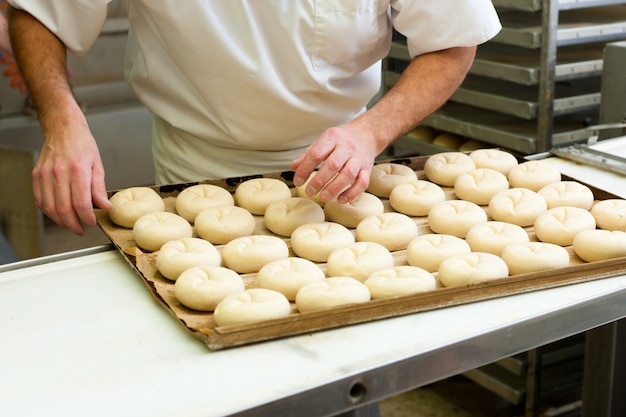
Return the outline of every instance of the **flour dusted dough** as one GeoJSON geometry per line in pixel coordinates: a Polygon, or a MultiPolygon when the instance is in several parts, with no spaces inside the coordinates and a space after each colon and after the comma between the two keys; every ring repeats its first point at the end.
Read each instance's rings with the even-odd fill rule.
{"type": "Polygon", "coordinates": [[[408,216],[400,213],[393,212],[389,212],[378,215],[365,218],[356,226],[356,240],[374,242],[379,244],[391,251],[405,250],[411,240],[418,236],[418,227],[414,220],[408,216]]]}
{"type": "Polygon", "coordinates": [[[287,184],[280,180],[272,178],[254,178],[243,182],[235,189],[235,203],[239,206],[246,209],[254,215],[264,215],[267,206],[272,202],[290,198],[292,194],[287,184]]]}
{"type": "Polygon", "coordinates": [[[231,294],[224,298],[216,307],[214,313],[214,318],[218,326],[224,326],[251,323],[261,321],[288,317],[291,313],[291,305],[286,297],[279,292],[262,288],[251,288],[246,290],[231,294]]]}
{"type": "Polygon", "coordinates": [[[453,235],[461,238],[465,237],[470,228],[477,224],[485,223],[488,220],[486,212],[481,207],[474,203],[461,200],[447,200],[433,206],[429,212],[428,217],[428,223],[432,231],[436,233],[453,235]]]}
{"type": "Polygon", "coordinates": [[[330,277],[321,281],[308,284],[302,287],[297,293],[295,302],[297,309],[301,312],[307,312],[314,311],[351,304],[364,303],[371,300],[371,296],[367,287],[359,280],[349,277],[330,277]]]}
{"type": "Polygon", "coordinates": [[[177,213],[188,221],[193,223],[198,213],[205,209],[224,206],[230,206],[234,205],[234,199],[231,193],[219,186],[210,184],[197,184],[184,189],[177,196],[175,202],[175,208],[177,213]]]}
{"type": "Polygon", "coordinates": [[[119,191],[112,195],[110,199],[113,207],[109,212],[109,216],[112,222],[122,227],[128,228],[132,228],[137,219],[147,213],[160,212],[165,211],[165,204],[161,196],[155,191],[148,187],[132,187],[119,191]]]}
{"type": "Polygon", "coordinates": [[[160,273],[166,278],[175,281],[182,272],[192,267],[202,265],[217,266],[221,266],[221,254],[213,244],[201,238],[190,237],[177,240],[169,241],[162,245],[156,256],[156,266],[160,273]]]}
{"type": "Polygon", "coordinates": [[[511,275],[521,274],[561,268],[568,266],[570,261],[568,252],[564,247],[550,243],[542,242],[526,242],[524,243],[514,243],[506,247],[503,251],[501,256],[508,266],[511,275]]]}
{"type": "Polygon", "coordinates": [[[412,266],[401,265],[375,272],[368,277],[364,283],[369,289],[372,299],[379,299],[407,295],[431,291],[436,289],[436,281],[433,275],[429,272],[421,268],[412,266]]]}
{"type": "Polygon", "coordinates": [[[321,268],[313,262],[303,258],[293,257],[292,257],[271,262],[265,265],[258,271],[256,279],[259,287],[274,290],[279,292],[286,296],[289,300],[294,301],[297,293],[300,288],[309,283],[324,280],[326,276],[321,268]]]}
{"type": "Polygon", "coordinates": [[[384,206],[380,198],[370,193],[365,192],[355,200],[351,202],[342,204],[335,200],[328,201],[325,205],[324,210],[327,220],[341,224],[348,228],[355,228],[361,220],[370,216],[384,213],[384,206]]]}
{"type": "Polygon", "coordinates": [[[276,236],[264,235],[253,235],[232,240],[223,246],[222,257],[225,265],[229,268],[240,273],[249,273],[258,272],[265,264],[281,259],[289,258],[289,249],[284,240],[276,236]]]}
{"type": "Polygon", "coordinates": [[[508,277],[509,271],[507,264],[499,257],[493,254],[481,252],[473,252],[468,254],[452,256],[443,261],[438,270],[438,280],[446,287],[451,287],[479,283],[508,277]]]}
{"type": "Polygon", "coordinates": [[[505,175],[509,174],[509,171],[518,165],[518,161],[514,155],[508,152],[498,149],[488,148],[490,149],[478,149],[471,152],[469,156],[474,162],[477,168],[488,168],[493,169],[505,175]]]}
{"type": "Polygon", "coordinates": [[[531,160],[519,164],[510,170],[508,174],[509,182],[512,188],[526,188],[536,192],[545,186],[549,184],[561,181],[561,173],[552,165],[545,161],[535,160],[531,160]]]}
{"type": "Polygon", "coordinates": [[[216,245],[225,244],[234,239],[252,235],[256,227],[256,222],[254,216],[246,209],[236,206],[223,206],[203,210],[195,218],[194,226],[197,233],[200,237],[216,245]]]}
{"type": "Polygon", "coordinates": [[[493,196],[488,205],[489,214],[494,220],[512,223],[524,227],[532,226],[538,216],[544,213],[547,209],[547,203],[537,192],[524,188],[513,188],[500,192],[493,196]]]}
{"type": "Polygon", "coordinates": [[[428,234],[419,236],[408,244],[406,256],[408,265],[414,266],[422,268],[429,272],[437,272],[442,261],[451,256],[470,253],[471,249],[468,243],[463,239],[452,235],[442,234],[428,234]]]}
{"type": "Polygon", "coordinates": [[[396,185],[391,192],[389,196],[389,202],[392,208],[398,212],[411,216],[426,216],[431,208],[436,204],[446,199],[445,193],[440,186],[432,182],[424,180],[416,180],[396,185]]]}
{"type": "Polygon", "coordinates": [[[332,222],[323,222],[319,223],[312,223],[303,225],[294,230],[290,238],[292,249],[297,256],[316,262],[325,262],[332,251],[338,248],[350,245],[355,243],[355,238],[351,231],[341,224],[332,222]]]}
{"type": "Polygon", "coordinates": [[[189,222],[180,216],[176,214],[168,212],[157,212],[145,214],[138,219],[133,226],[133,235],[136,242],[139,247],[148,251],[154,252],[160,249],[162,245],[169,241],[192,237],[193,235],[193,229],[189,222]]]}
{"type": "Polygon", "coordinates": [[[289,237],[298,226],[309,223],[316,223],[325,221],[325,214],[323,208],[313,200],[301,197],[293,197],[286,199],[272,202],[267,207],[264,216],[264,221],[267,228],[274,233],[283,236],[289,237]]]}
{"type": "Polygon", "coordinates": [[[379,197],[388,198],[392,190],[397,185],[403,183],[417,180],[417,175],[413,169],[408,166],[396,163],[380,163],[373,166],[367,191],[379,197]]]}
{"type": "Polygon", "coordinates": [[[576,181],[559,181],[545,186],[538,191],[538,194],[546,200],[548,209],[561,206],[577,207],[588,210],[592,208],[594,200],[594,195],[590,188],[576,181]]]}
{"type": "Polygon", "coordinates": [[[354,244],[336,249],[329,254],[327,261],[327,274],[329,277],[336,276],[348,276],[363,282],[372,273],[382,269],[390,268],[394,266],[394,259],[391,253],[382,245],[372,242],[356,242],[354,244]]]}
{"type": "Polygon", "coordinates": [[[509,183],[507,177],[503,174],[495,170],[488,168],[478,168],[459,175],[456,179],[454,185],[454,191],[459,199],[472,202],[478,205],[487,205],[492,197],[499,192],[509,189],[509,183]]]}
{"type": "Polygon", "coordinates": [[[595,230],[583,231],[576,235],[573,242],[573,250],[580,258],[587,262],[594,262],[626,256],[626,232],[616,230],[612,231],[608,230],[597,229],[595,230]]]}
{"type": "Polygon", "coordinates": [[[465,239],[473,252],[485,252],[500,256],[504,248],[511,243],[522,242],[526,242],[530,241],[529,236],[525,229],[520,226],[511,223],[495,221],[489,221],[485,223],[473,226],[468,232],[465,239]]]}
{"type": "Polygon", "coordinates": [[[175,295],[180,303],[189,308],[200,311],[212,311],[216,308],[217,304],[230,294],[237,293],[245,290],[244,282],[240,275],[230,269],[219,266],[209,266],[205,265],[190,268],[181,273],[174,286],[175,295]]]}
{"type": "Polygon", "coordinates": [[[613,231],[626,231],[626,200],[618,199],[608,199],[597,202],[590,210],[596,221],[598,228],[613,231]]]}
{"type": "Polygon", "coordinates": [[[534,229],[536,236],[540,241],[554,244],[562,246],[568,246],[572,245],[574,237],[580,232],[586,230],[594,230],[596,227],[595,217],[587,210],[577,207],[560,206],[553,208],[538,216],[534,223],[534,229]]]}
{"type": "Polygon", "coordinates": [[[429,180],[439,185],[453,187],[456,179],[460,174],[476,169],[475,163],[467,154],[459,152],[444,152],[429,156],[424,165],[424,173],[429,180]]]}

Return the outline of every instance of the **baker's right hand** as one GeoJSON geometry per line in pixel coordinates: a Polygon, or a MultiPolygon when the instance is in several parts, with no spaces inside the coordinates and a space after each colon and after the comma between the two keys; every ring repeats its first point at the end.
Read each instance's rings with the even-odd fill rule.
{"type": "Polygon", "coordinates": [[[42,149],[32,173],[32,182],[35,202],[42,212],[58,224],[81,236],[85,231],[85,226],[92,226],[96,225],[94,206],[104,209],[111,209],[112,205],[107,197],[103,166],[97,145],[87,125],[83,122],[62,128],[46,135],[42,149]]]}

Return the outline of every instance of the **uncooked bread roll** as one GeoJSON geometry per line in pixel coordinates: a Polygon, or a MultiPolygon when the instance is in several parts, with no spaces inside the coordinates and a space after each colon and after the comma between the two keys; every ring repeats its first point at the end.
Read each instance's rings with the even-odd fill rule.
{"type": "Polygon", "coordinates": [[[486,212],[481,207],[474,203],[461,200],[447,200],[437,204],[430,209],[428,216],[428,222],[430,229],[436,233],[453,235],[461,238],[465,237],[470,228],[477,224],[485,223],[488,220],[486,212]]]}
{"type": "Polygon", "coordinates": [[[194,266],[206,265],[221,266],[221,254],[213,244],[203,239],[192,237],[169,241],[162,245],[156,257],[156,266],[160,273],[166,278],[175,281],[182,272],[194,266]]]}
{"type": "Polygon", "coordinates": [[[582,208],[561,206],[553,208],[538,216],[534,223],[534,229],[536,236],[540,241],[554,244],[562,246],[568,246],[572,245],[574,237],[580,232],[586,230],[594,230],[597,226],[593,215],[588,211],[582,208]]]}
{"type": "Polygon", "coordinates": [[[389,196],[389,202],[392,208],[398,212],[411,216],[426,216],[431,208],[436,204],[445,200],[446,196],[442,188],[438,185],[429,181],[423,180],[418,180],[400,184],[394,187],[389,196]]]}
{"type": "Polygon", "coordinates": [[[188,221],[193,223],[198,213],[209,208],[234,205],[234,199],[230,192],[223,188],[216,185],[208,184],[198,184],[186,188],[177,195],[175,202],[175,208],[177,213],[188,221]]]}
{"type": "Polygon", "coordinates": [[[374,272],[380,270],[390,268],[394,266],[394,259],[391,253],[383,246],[379,244],[371,242],[356,242],[354,244],[336,249],[329,254],[327,261],[327,273],[329,277],[336,276],[348,276],[363,281],[374,272]]]}
{"type": "Polygon", "coordinates": [[[414,220],[404,214],[393,212],[378,215],[365,218],[356,226],[356,240],[374,242],[386,247],[390,251],[404,250],[412,240],[418,236],[418,227],[414,220]]]}
{"type": "Polygon", "coordinates": [[[443,261],[438,270],[438,280],[446,287],[450,287],[473,284],[509,277],[509,272],[507,264],[499,257],[491,253],[473,252],[468,254],[452,256],[443,261]]]}
{"type": "Polygon", "coordinates": [[[292,257],[271,262],[263,266],[257,274],[256,280],[259,287],[264,288],[271,289],[282,293],[291,301],[295,300],[296,294],[300,288],[309,283],[325,279],[326,277],[323,271],[318,265],[313,262],[303,258],[292,257]]]}
{"type": "Polygon", "coordinates": [[[495,170],[487,168],[478,168],[459,175],[455,181],[454,186],[455,193],[459,199],[471,202],[480,205],[487,205],[492,197],[499,192],[509,188],[509,183],[505,175],[495,170]]]}
{"type": "Polygon", "coordinates": [[[618,199],[608,199],[597,202],[590,210],[596,221],[598,228],[613,231],[615,230],[620,231],[626,231],[626,200],[618,199]]]}
{"type": "Polygon", "coordinates": [[[291,312],[291,305],[285,296],[279,292],[262,288],[251,288],[246,290],[231,294],[224,298],[216,307],[214,313],[214,318],[218,326],[224,326],[251,323],[260,321],[284,318],[289,316],[291,312]]]}
{"type": "Polygon", "coordinates": [[[476,169],[474,161],[466,154],[459,152],[445,152],[429,156],[424,165],[424,173],[429,180],[439,185],[453,187],[456,179],[460,174],[476,169]]]}
{"type": "Polygon", "coordinates": [[[165,211],[165,204],[161,196],[155,191],[148,187],[131,187],[117,192],[109,199],[113,206],[109,212],[109,216],[112,222],[120,226],[127,228],[132,228],[137,219],[147,213],[160,212],[165,211]]]}
{"type": "Polygon", "coordinates": [[[208,241],[214,244],[225,244],[234,239],[252,235],[256,227],[256,222],[254,216],[246,209],[236,206],[223,206],[204,210],[196,216],[194,224],[195,229],[199,236],[208,241]]]}
{"type": "Polygon", "coordinates": [[[325,262],[331,252],[338,248],[350,245],[355,243],[355,238],[351,231],[344,226],[340,224],[332,222],[322,222],[302,225],[293,231],[290,241],[292,249],[297,256],[316,262],[325,262]]]}
{"type": "Polygon", "coordinates": [[[493,196],[488,205],[489,214],[494,220],[512,223],[523,227],[532,226],[538,216],[544,213],[547,209],[547,203],[537,192],[524,188],[513,188],[500,192],[493,196]]]}
{"type": "Polygon", "coordinates": [[[289,249],[284,240],[276,236],[264,235],[252,235],[231,240],[223,247],[222,256],[225,265],[229,268],[240,273],[251,273],[259,271],[265,264],[281,259],[289,258],[289,249]]]}
{"type": "Polygon", "coordinates": [[[379,197],[388,198],[392,190],[397,185],[403,183],[417,180],[417,175],[413,169],[408,166],[396,163],[380,163],[373,166],[367,191],[379,197]]]}
{"type": "Polygon", "coordinates": [[[485,252],[500,256],[504,248],[511,243],[522,242],[527,242],[531,239],[525,229],[520,226],[511,223],[495,221],[489,221],[485,223],[473,226],[468,232],[465,239],[473,252],[485,252]]]}
{"type": "Polygon", "coordinates": [[[213,311],[219,303],[227,296],[231,294],[240,292],[245,290],[244,280],[237,273],[227,268],[219,266],[197,266],[186,270],[178,277],[174,286],[175,295],[180,303],[189,308],[200,311],[213,311]]]}
{"type": "Polygon", "coordinates": [[[429,272],[437,272],[442,261],[451,256],[470,253],[471,249],[468,243],[463,239],[452,235],[442,234],[426,234],[418,237],[409,243],[406,255],[408,264],[414,266],[422,268],[429,272]]]}
{"type": "Polygon", "coordinates": [[[524,243],[514,243],[506,247],[503,251],[501,256],[508,266],[510,274],[514,275],[541,271],[546,270],[563,268],[568,266],[570,261],[568,252],[564,247],[550,243],[542,242],[526,242],[524,243]]]}
{"type": "Polygon", "coordinates": [[[347,203],[339,203],[336,199],[329,201],[325,204],[324,211],[328,220],[337,223],[341,224],[348,228],[355,228],[361,220],[369,216],[382,214],[384,211],[384,206],[381,200],[376,196],[370,193],[365,192],[354,201],[347,203]]]}
{"type": "Polygon", "coordinates": [[[379,299],[407,295],[431,291],[436,289],[436,281],[433,275],[429,272],[421,268],[412,266],[401,265],[375,272],[368,277],[364,283],[369,289],[372,299],[379,299]]]}
{"type": "Polygon", "coordinates": [[[246,209],[253,214],[258,215],[264,215],[266,208],[271,202],[291,198],[291,191],[285,182],[272,178],[255,178],[244,181],[236,188],[234,197],[237,205],[246,209]]]}
{"type": "Polygon", "coordinates": [[[323,208],[313,200],[300,197],[291,198],[272,202],[268,205],[264,215],[264,221],[267,228],[274,233],[283,236],[289,237],[298,226],[309,223],[316,223],[325,221],[325,214],[323,208]]]}
{"type": "Polygon", "coordinates": [[[193,235],[193,229],[189,222],[180,216],[176,214],[168,212],[156,212],[145,214],[138,219],[133,226],[133,236],[138,246],[143,249],[153,252],[159,250],[163,244],[169,241],[192,237],[193,235]]]}
{"type": "Polygon", "coordinates": [[[510,170],[508,174],[509,182],[512,188],[526,188],[536,192],[545,186],[549,184],[561,181],[561,173],[552,165],[546,161],[536,160],[531,160],[519,164],[510,170]]]}
{"type": "Polygon", "coordinates": [[[594,195],[590,188],[576,181],[560,181],[543,186],[537,193],[546,200],[548,209],[561,206],[578,207],[587,210],[592,208],[594,200],[594,195]]]}
{"type": "Polygon", "coordinates": [[[507,175],[511,169],[518,165],[518,161],[514,155],[508,152],[498,149],[488,148],[490,149],[479,149],[472,151],[469,155],[474,162],[477,168],[488,168],[493,169],[505,175],[507,175]]]}
{"type": "Polygon", "coordinates": [[[596,229],[581,232],[574,237],[573,246],[574,252],[582,259],[587,262],[594,262],[626,256],[626,232],[614,230],[616,231],[596,229]]]}
{"type": "Polygon", "coordinates": [[[297,309],[301,312],[306,312],[320,310],[344,305],[369,302],[371,298],[368,288],[359,280],[349,277],[331,277],[318,282],[311,283],[304,286],[297,293],[295,302],[297,309]]]}

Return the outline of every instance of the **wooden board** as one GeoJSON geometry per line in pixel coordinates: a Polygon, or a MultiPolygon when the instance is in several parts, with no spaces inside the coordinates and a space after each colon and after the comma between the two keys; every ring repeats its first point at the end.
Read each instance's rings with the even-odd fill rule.
{"type": "MultiPolygon", "coordinates": [[[[174,282],[162,277],[156,267],[156,253],[144,253],[137,246],[133,238],[132,230],[119,227],[112,223],[104,210],[97,210],[98,225],[134,269],[152,294],[193,336],[201,340],[210,350],[215,350],[328,329],[451,306],[594,280],[619,275],[626,272],[626,257],[596,262],[586,263],[576,256],[571,247],[567,249],[570,256],[570,266],[563,269],[511,276],[504,279],[464,286],[448,288],[441,287],[426,293],[371,301],[367,303],[350,305],[319,311],[300,313],[294,308],[289,317],[246,324],[218,327],[215,322],[212,313],[194,311],[180,304],[174,294],[174,282]]],[[[291,172],[200,182],[219,185],[233,193],[238,184],[251,178],[266,177],[282,179],[293,188],[291,172]]],[[[168,210],[173,211],[176,195],[184,189],[199,182],[152,187],[164,198],[168,210]]],[[[423,166],[427,157],[422,156],[384,162],[402,163],[413,168],[420,179],[424,179],[423,166]]],[[[418,225],[420,234],[432,233],[425,218],[413,218],[418,225]]],[[[618,197],[590,186],[596,200],[601,200],[618,197]]],[[[406,251],[392,252],[396,265],[407,265],[406,251]]],[[[244,274],[243,278],[247,288],[257,287],[256,274],[244,274]]],[[[254,234],[272,234],[264,225],[262,217],[257,217],[257,227],[254,234]]],[[[532,228],[526,228],[532,240],[536,240],[532,228]]],[[[452,189],[446,189],[448,198],[455,198],[452,189]]],[[[393,211],[387,201],[383,200],[387,211],[393,211]]],[[[284,238],[288,245],[290,239],[284,238]]],[[[324,270],[326,265],[320,264],[324,270]]]]}

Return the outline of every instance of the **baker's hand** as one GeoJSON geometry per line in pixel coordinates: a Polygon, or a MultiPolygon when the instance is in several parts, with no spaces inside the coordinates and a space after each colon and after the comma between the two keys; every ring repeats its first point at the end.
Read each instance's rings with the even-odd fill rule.
{"type": "Polygon", "coordinates": [[[326,203],[336,197],[338,202],[343,203],[351,202],[358,198],[368,187],[371,172],[375,159],[379,152],[376,141],[367,130],[360,129],[353,125],[348,124],[331,128],[327,130],[309,146],[305,152],[292,162],[291,167],[295,172],[293,183],[298,186],[302,185],[319,165],[318,171],[308,184],[306,190],[307,195],[312,196],[319,192],[319,198],[326,203]]]}
{"type": "Polygon", "coordinates": [[[86,125],[80,126],[73,125],[70,129],[57,133],[46,138],[37,162],[32,172],[32,183],[36,205],[49,217],[58,224],[81,236],[85,231],[85,225],[92,226],[96,224],[96,217],[93,209],[93,205],[105,209],[111,209],[112,205],[107,197],[103,167],[96,142],[86,125]]]}

